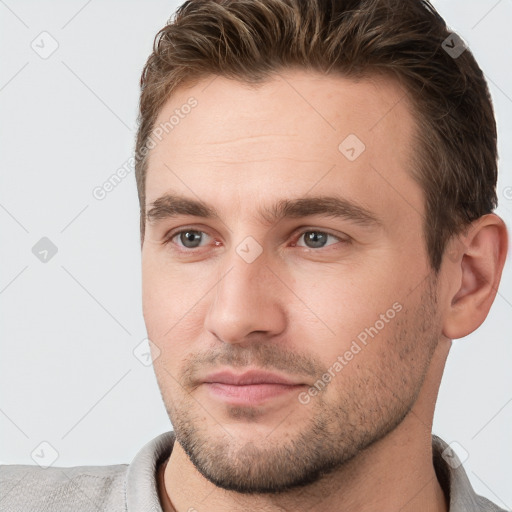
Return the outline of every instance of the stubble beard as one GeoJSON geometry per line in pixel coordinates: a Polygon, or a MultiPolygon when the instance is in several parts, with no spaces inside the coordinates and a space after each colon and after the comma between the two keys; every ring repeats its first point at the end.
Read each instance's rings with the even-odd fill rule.
{"type": "MultiPolygon", "coordinates": [[[[299,420],[285,421],[263,438],[256,438],[248,442],[239,440],[221,425],[217,424],[189,394],[182,393],[178,399],[164,399],[178,442],[197,470],[214,485],[223,489],[245,494],[276,494],[307,486],[340,469],[364,450],[390,433],[402,422],[412,408],[420,391],[431,359],[438,342],[438,333],[432,331],[436,314],[435,284],[427,285],[418,305],[412,310],[405,309],[397,319],[393,333],[387,333],[388,339],[375,339],[371,343],[384,343],[396,352],[383,356],[378,368],[353,367],[347,378],[344,370],[321,392],[306,405],[301,404],[295,396],[296,408],[288,415],[292,419],[297,413],[299,420]],[[335,393],[325,392],[336,385],[335,393]],[[414,359],[416,366],[409,364],[414,359]]],[[[237,414],[246,421],[257,420],[258,415],[242,408],[231,408],[231,417],[237,414]]],[[[370,345],[363,350],[372,350],[370,345]]]]}

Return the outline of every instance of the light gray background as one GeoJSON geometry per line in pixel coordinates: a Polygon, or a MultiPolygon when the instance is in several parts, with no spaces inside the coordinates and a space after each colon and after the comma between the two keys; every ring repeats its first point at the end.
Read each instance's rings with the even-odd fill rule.
{"type": "MultiPolygon", "coordinates": [[[[2,391],[0,403],[0,458],[3,463],[35,464],[31,454],[41,452],[40,442],[46,441],[58,452],[57,466],[128,463],[143,444],[170,427],[151,366],[145,366],[132,353],[145,337],[141,306],[138,206],[133,172],[101,201],[91,194],[133,155],[140,73],[156,34],[178,5],[177,1],[28,1],[0,0],[0,163],[1,167],[0,208],[1,250],[0,297],[2,316],[0,379],[2,391]],[[43,264],[31,251],[40,238],[47,237],[59,248],[57,254],[43,264]],[[56,40],[59,48],[45,60],[37,54],[49,51],[56,40]]],[[[476,490],[509,510],[512,506],[512,335],[512,265],[509,261],[494,305],[485,324],[474,334],[454,342],[441,388],[433,431],[449,442],[457,441],[456,452],[469,455],[464,465],[476,490]]],[[[512,76],[510,60],[512,8],[511,0],[453,0],[434,2],[450,26],[465,38],[488,78],[496,110],[500,140],[499,214],[512,226],[512,76]]],[[[47,458],[53,450],[45,445],[47,458]]]]}

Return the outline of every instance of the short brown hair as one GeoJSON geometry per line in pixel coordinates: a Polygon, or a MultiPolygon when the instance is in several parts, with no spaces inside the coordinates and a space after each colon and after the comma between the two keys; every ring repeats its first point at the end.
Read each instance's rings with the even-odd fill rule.
{"type": "Polygon", "coordinates": [[[496,208],[497,155],[496,128],[491,99],[484,76],[468,48],[459,55],[450,54],[443,42],[449,41],[448,48],[455,44],[443,19],[427,0],[189,0],[182,5],[168,23],[156,36],[153,50],[142,73],[139,124],[136,146],[136,176],[141,212],[141,237],[143,241],[145,224],[145,177],[147,169],[147,144],[161,108],[178,86],[191,84],[210,75],[218,75],[257,85],[285,68],[300,68],[357,78],[383,73],[398,80],[412,100],[417,122],[412,174],[425,192],[424,236],[431,265],[435,271],[439,270],[447,241],[471,222],[496,208]]]}

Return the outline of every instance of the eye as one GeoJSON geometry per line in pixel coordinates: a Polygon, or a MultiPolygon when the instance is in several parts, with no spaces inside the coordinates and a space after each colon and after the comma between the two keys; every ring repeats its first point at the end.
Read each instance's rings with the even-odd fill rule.
{"type": "Polygon", "coordinates": [[[322,248],[340,242],[345,241],[341,238],[326,232],[318,230],[310,230],[304,232],[300,235],[298,240],[295,245],[309,248],[313,249],[322,248]],[[303,239],[304,241],[304,245],[298,242],[303,239]],[[329,239],[334,241],[328,244],[329,239]]]}
{"type": "Polygon", "coordinates": [[[201,242],[202,242],[208,238],[207,234],[203,232],[198,230],[187,229],[178,232],[169,237],[168,242],[172,241],[177,245],[186,249],[193,249],[201,246],[201,242]]]}

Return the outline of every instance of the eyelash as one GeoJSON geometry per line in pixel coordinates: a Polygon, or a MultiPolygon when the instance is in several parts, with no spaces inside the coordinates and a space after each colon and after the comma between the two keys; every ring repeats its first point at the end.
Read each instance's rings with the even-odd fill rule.
{"type": "MultiPolygon", "coordinates": [[[[182,228],[177,231],[173,231],[168,234],[162,242],[163,245],[168,245],[173,244],[178,252],[186,253],[190,254],[204,248],[204,245],[196,248],[187,248],[172,242],[172,240],[183,233],[191,231],[204,234],[210,236],[208,233],[200,229],[191,227],[187,228],[182,228]]],[[[343,244],[347,244],[351,243],[351,239],[347,236],[344,238],[325,230],[312,228],[307,228],[297,232],[293,236],[294,241],[293,246],[297,247],[296,243],[307,233],[319,233],[327,235],[336,239],[343,244]]],[[[328,249],[331,245],[335,245],[337,243],[318,248],[313,248],[305,246],[298,246],[304,249],[316,252],[328,249]]]]}

